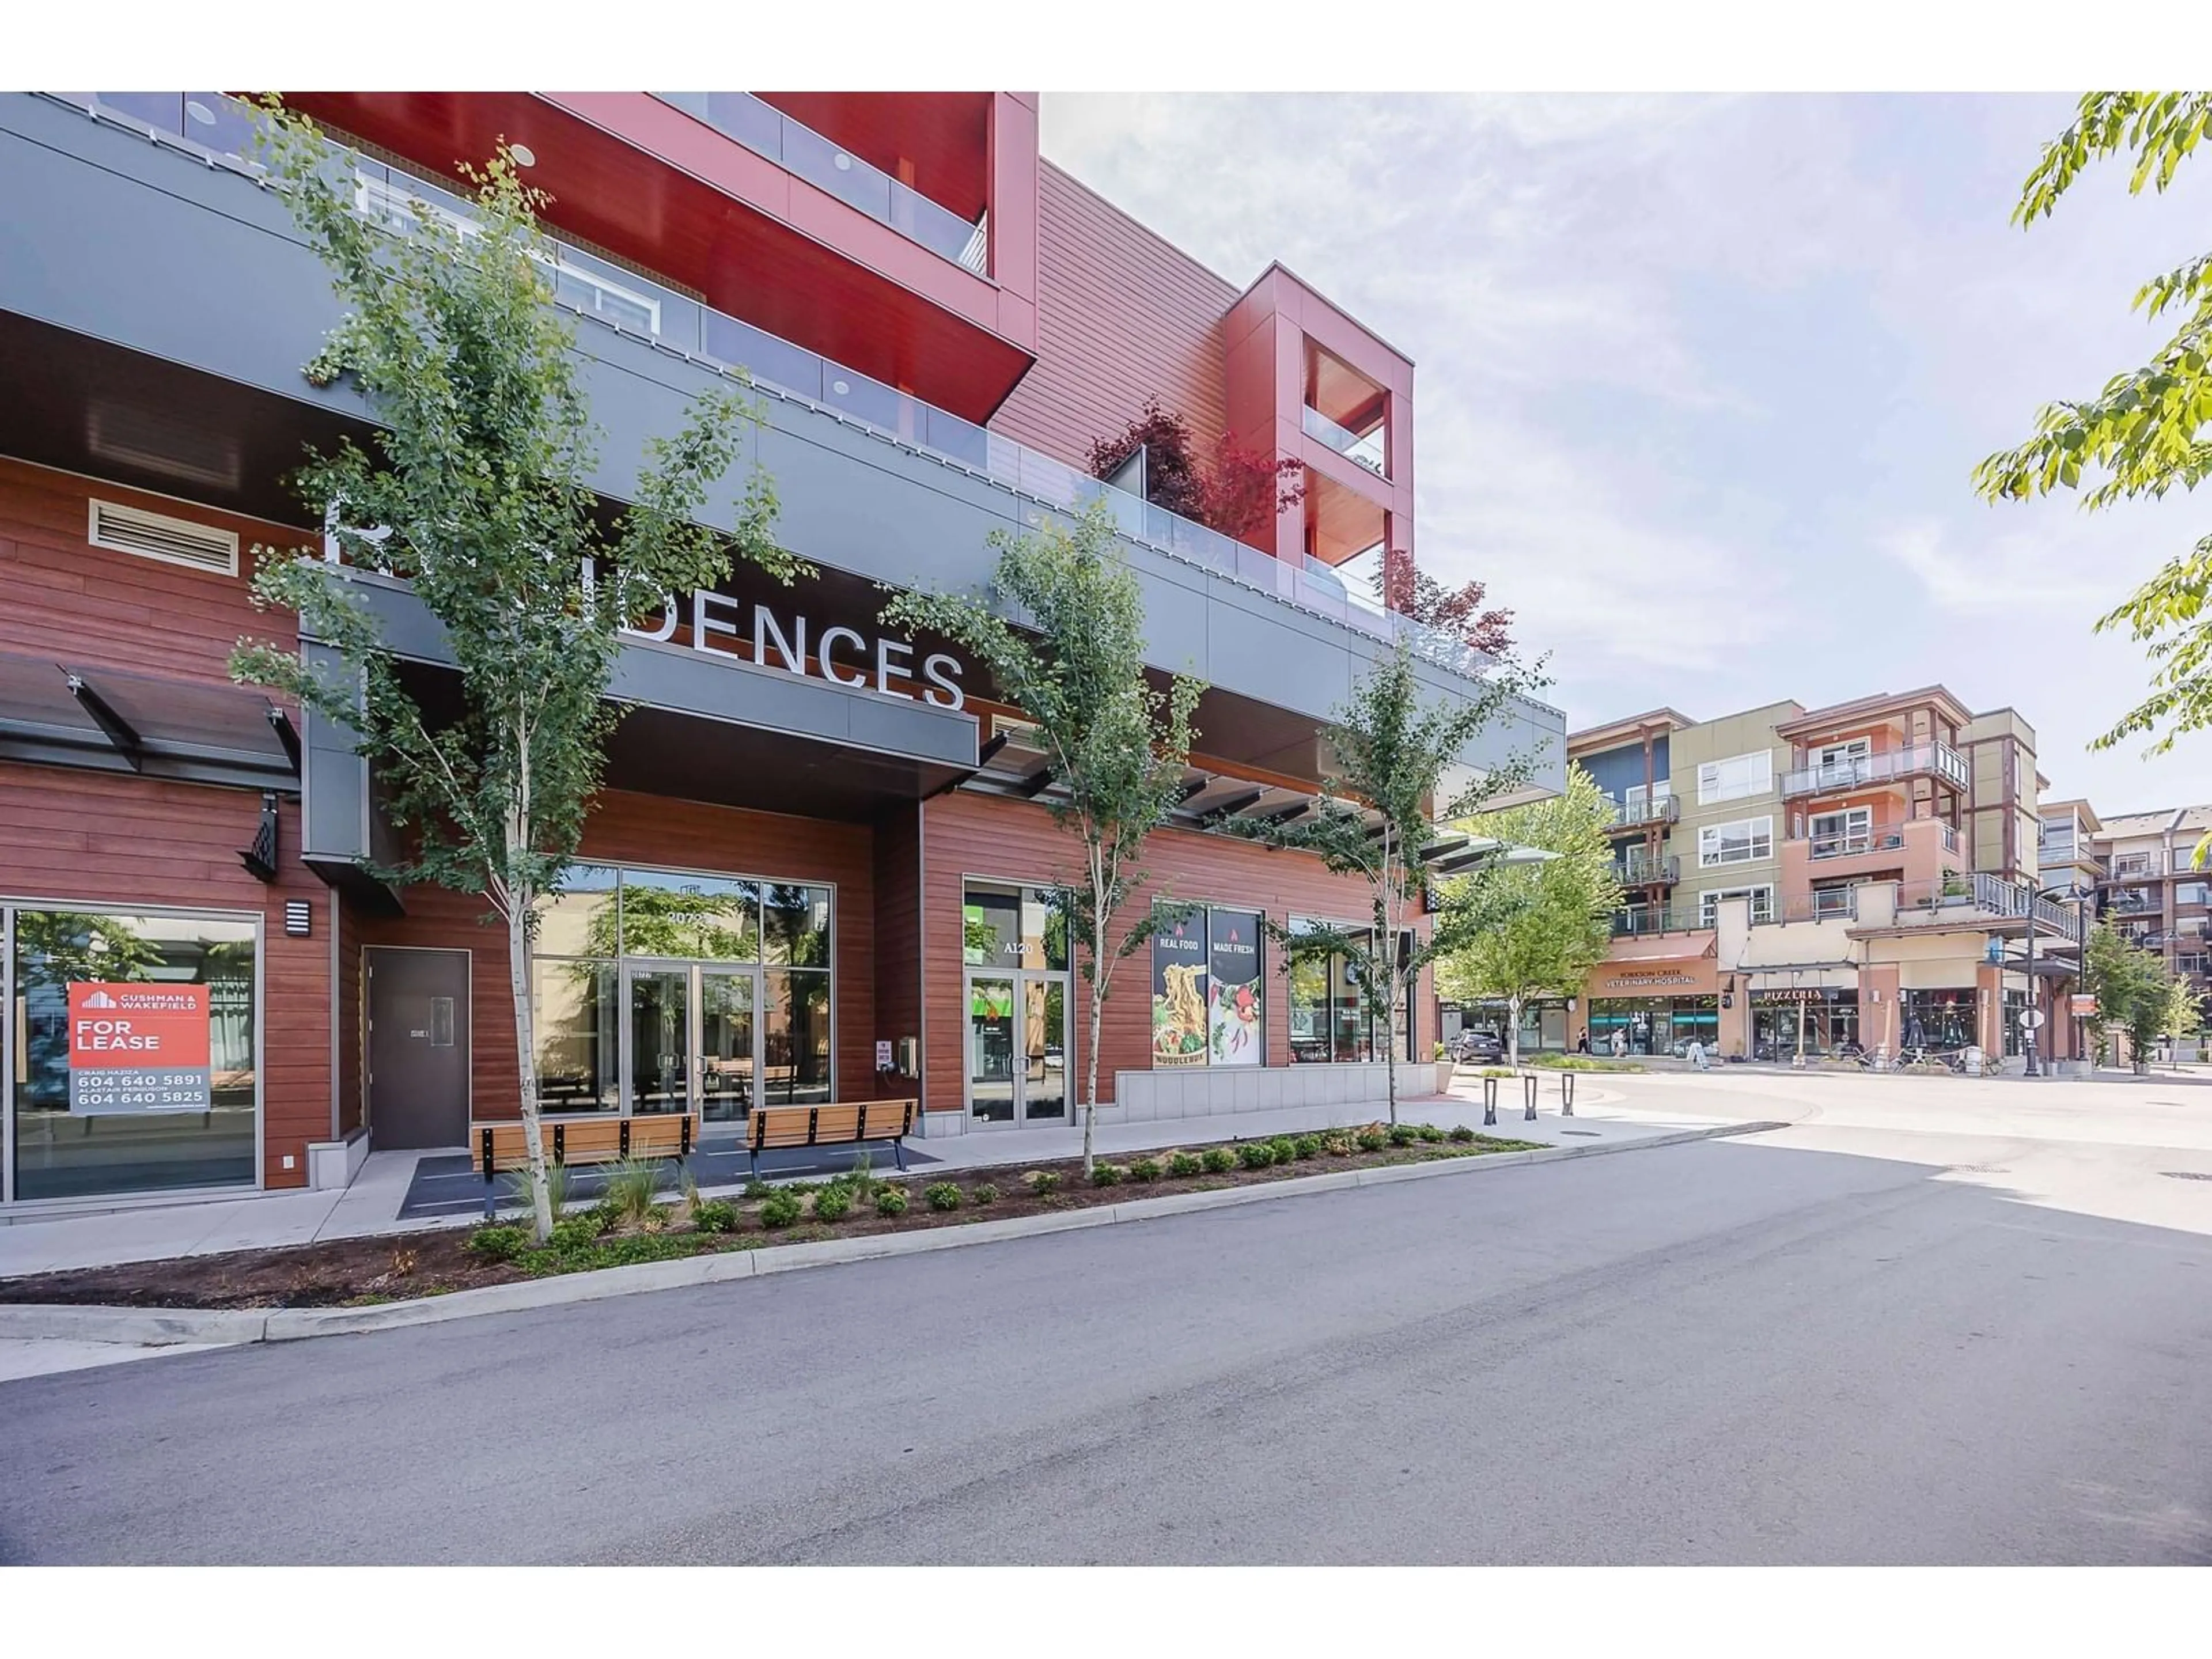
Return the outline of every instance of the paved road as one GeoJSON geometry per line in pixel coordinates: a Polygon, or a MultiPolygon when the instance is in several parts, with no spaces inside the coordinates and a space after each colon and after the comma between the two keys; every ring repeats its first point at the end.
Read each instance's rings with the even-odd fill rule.
{"type": "Polygon", "coordinates": [[[2149,1563],[2212,1559],[2212,1182],[2191,1182],[2202,1224],[2191,1231],[2045,1208],[1899,1158],[1722,1141],[1273,1203],[1165,1221],[380,1335],[210,1352],[0,1385],[0,1561],[2149,1563]]]}

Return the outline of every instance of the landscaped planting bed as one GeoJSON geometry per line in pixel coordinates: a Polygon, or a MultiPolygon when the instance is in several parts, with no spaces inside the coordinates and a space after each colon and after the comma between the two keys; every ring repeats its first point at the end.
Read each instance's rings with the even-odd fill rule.
{"type": "Polygon", "coordinates": [[[211,1309],[359,1306],[605,1267],[826,1238],[911,1231],[1089,1207],[1173,1193],[1255,1185],[1327,1172],[1540,1149],[1534,1144],[1479,1134],[1465,1128],[1377,1124],[1260,1140],[1203,1144],[1098,1160],[1091,1182],[1084,1182],[1079,1159],[1019,1169],[968,1170],[958,1177],[883,1179],[866,1169],[823,1182],[753,1183],[739,1199],[687,1198],[656,1202],[652,1170],[617,1170],[598,1205],[562,1217],[549,1245],[533,1245],[527,1226],[508,1219],[486,1225],[53,1273],[0,1281],[0,1303],[211,1309]]]}

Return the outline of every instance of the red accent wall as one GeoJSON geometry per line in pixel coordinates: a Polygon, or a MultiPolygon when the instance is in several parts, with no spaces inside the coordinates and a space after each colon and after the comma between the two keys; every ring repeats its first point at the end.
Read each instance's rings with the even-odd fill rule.
{"type": "Polygon", "coordinates": [[[1072,465],[1083,466],[1091,441],[1121,430],[1154,392],[1207,442],[1227,428],[1221,322],[1238,292],[1232,285],[1047,161],[1037,166],[1037,362],[990,423],[993,428],[1072,465]]]}
{"type": "MultiPolygon", "coordinates": [[[[956,793],[924,803],[924,961],[927,990],[924,1055],[926,1109],[933,1112],[964,1109],[962,886],[968,877],[1047,884],[1073,882],[1080,866],[1080,843],[1040,805],[956,793]]],[[[1156,897],[1261,908],[1279,923],[1291,913],[1342,921],[1364,922],[1372,912],[1365,883],[1330,874],[1315,857],[1194,831],[1164,829],[1148,839],[1142,861],[1148,876],[1125,915],[1143,915],[1156,897]]],[[[1112,1103],[1115,1071],[1150,1068],[1150,957],[1141,950],[1116,968],[1104,1016],[1099,1084],[1100,1104],[1112,1103]]],[[[1279,951],[1270,944],[1267,963],[1266,1065],[1291,1065],[1285,980],[1279,951]]],[[[1088,990],[1079,973],[1071,1000],[1070,1100],[1079,1101],[1088,1062],[1088,990]]],[[[1415,1059],[1434,1038],[1432,975],[1425,969],[1417,993],[1415,1059]]]]}

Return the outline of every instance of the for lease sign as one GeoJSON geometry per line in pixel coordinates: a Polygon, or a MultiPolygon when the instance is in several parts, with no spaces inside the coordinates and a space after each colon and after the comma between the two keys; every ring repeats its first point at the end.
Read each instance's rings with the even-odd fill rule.
{"type": "Polygon", "coordinates": [[[112,1115],[145,1112],[205,1110],[211,1106],[210,988],[196,985],[72,981],[68,985],[70,1110],[80,1115],[112,1115]]]}

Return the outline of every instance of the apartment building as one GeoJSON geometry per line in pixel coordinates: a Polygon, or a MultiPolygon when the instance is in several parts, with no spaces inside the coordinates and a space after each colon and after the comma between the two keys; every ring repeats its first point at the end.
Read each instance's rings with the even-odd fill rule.
{"type": "Polygon", "coordinates": [[[2099,821],[2081,803],[2065,803],[2071,811],[2047,811],[2043,823],[2045,837],[2062,841],[2071,830],[2075,847],[2087,851],[2086,865],[2097,890],[2099,913],[2138,945],[2159,952],[2173,972],[2191,978],[2201,994],[2212,993],[2212,935],[2208,935],[2208,892],[2212,892],[2212,869],[2196,863],[2196,848],[2212,830],[2212,804],[2115,815],[2099,821]]]}
{"type": "MultiPolygon", "coordinates": [[[[789,588],[743,568],[624,641],[611,691],[628,706],[567,887],[539,926],[531,977],[542,1091],[556,1117],[684,1112],[734,1138],[756,1105],[913,1098],[928,1136],[1066,1121],[1086,1054],[1073,960],[1050,901],[1076,867],[1034,732],[962,651],[881,626],[884,589],[981,589],[1007,533],[1103,502],[1144,593],[1150,663],[1206,682],[1183,795],[1146,860],[1177,910],[1153,960],[1156,994],[1109,1004],[1098,1060],[1108,1119],[1379,1099],[1382,1054],[1426,1053],[1431,1000],[1383,1030],[1340,961],[1286,975],[1261,922],[1362,924],[1364,885],[1225,832],[1237,814],[1291,816],[1325,792],[1323,724],[1360,675],[1401,639],[1417,642],[1423,694],[1447,705],[1477,696],[1483,661],[1369,603],[1337,568],[1377,549],[1413,550],[1413,361],[1279,264],[1238,289],[1040,156],[1034,93],[319,93],[294,100],[322,126],[357,210],[392,234],[472,209],[457,170],[508,141],[546,207],[548,299],[574,315],[578,381],[606,436],[598,487],[612,511],[634,494],[638,457],[702,392],[744,386],[764,412],[744,453],[774,477],[779,541],[816,572],[789,588]],[[1304,479],[1303,500],[1231,536],[1087,473],[1088,452],[1158,397],[1207,443],[1230,430],[1304,479]],[[1181,1023],[1193,988],[1213,1020],[1235,1007],[1235,1042],[1181,1023]]],[[[251,157],[248,112],[217,92],[0,94],[0,1209],[54,1207],[345,1182],[369,1149],[460,1149],[471,1122],[514,1115],[517,1058],[506,941],[467,896],[383,884],[390,836],[370,766],[344,734],[228,678],[226,657],[241,635],[295,640],[249,598],[250,548],[321,544],[286,480],[311,447],[372,443],[377,410],[350,382],[314,385],[301,372],[339,316],[329,280],[251,157]],[[176,1063],[150,1079],[76,1044],[78,1025],[141,1006],[176,1063]]],[[[452,696],[457,665],[408,585],[362,574],[357,585],[426,700],[452,696]]],[[[1458,757],[1477,769],[1533,750],[1539,791],[1562,781],[1564,716],[1523,701],[1458,757]]],[[[731,529],[737,479],[702,514],[731,529]]]]}
{"type": "Polygon", "coordinates": [[[2034,731],[2014,709],[1975,713],[1942,684],[1812,708],[1788,700],[1699,722],[1667,708],[1569,734],[1568,753],[1615,802],[1616,868],[1626,893],[1611,951],[1571,1008],[1539,1013],[1526,1036],[1570,1042],[1586,1034],[1594,1048],[1679,1054],[1693,1037],[1726,1056],[1771,1059],[1857,1050],[1967,1048],[2024,1062],[2019,1014],[2032,1005],[2058,1018],[2039,1054],[2078,1060],[2082,1036],[2067,1014],[2081,922],[2075,910],[2044,894],[2034,731]],[[2033,934],[2037,955],[2032,990],[2027,946],[2033,934]]]}

